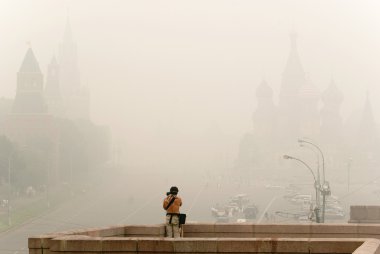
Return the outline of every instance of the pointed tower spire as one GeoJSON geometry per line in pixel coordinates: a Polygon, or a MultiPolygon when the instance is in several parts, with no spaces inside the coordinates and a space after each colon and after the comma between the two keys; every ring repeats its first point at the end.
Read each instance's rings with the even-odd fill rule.
{"type": "Polygon", "coordinates": [[[296,32],[294,30],[292,31],[291,31],[289,35],[291,43],[291,52],[296,53],[298,58],[297,49],[297,36],[298,36],[296,32]]]}
{"type": "Polygon", "coordinates": [[[41,71],[38,63],[31,47],[29,47],[26,54],[20,67],[19,72],[32,72],[41,73],[41,71]]]}
{"type": "Polygon", "coordinates": [[[289,144],[294,141],[295,138],[299,137],[300,133],[300,122],[301,120],[299,116],[300,102],[300,88],[306,84],[305,74],[298,54],[297,45],[297,34],[294,32],[290,32],[290,49],[288,58],[282,76],[279,98],[279,112],[278,128],[282,133],[287,133],[281,137],[283,144],[289,144]]]}
{"type": "Polygon", "coordinates": [[[80,85],[79,71],[77,65],[77,46],[73,39],[73,37],[69,17],[67,17],[65,28],[62,42],[60,44],[59,51],[59,55],[58,59],[60,72],[59,79],[60,77],[60,86],[63,96],[67,96],[72,94],[75,90],[79,89],[80,85]]]}
{"type": "Polygon", "coordinates": [[[61,97],[59,85],[59,66],[58,64],[55,56],[53,56],[49,65],[48,66],[48,67],[45,90],[45,96],[50,99],[53,98],[57,100],[61,97]]]}
{"type": "Polygon", "coordinates": [[[296,32],[293,31],[289,34],[290,38],[290,51],[282,77],[282,81],[280,95],[280,100],[284,101],[280,103],[284,103],[285,98],[290,96],[291,97],[297,96],[298,90],[305,82],[305,75],[299,56],[297,48],[297,37],[298,37],[296,32]]]}
{"type": "Polygon", "coordinates": [[[67,16],[66,23],[64,31],[63,40],[63,42],[69,43],[72,42],[72,32],[70,23],[69,16],[67,16]]]}
{"type": "Polygon", "coordinates": [[[17,83],[16,96],[13,104],[12,113],[15,114],[43,114],[47,112],[47,108],[43,96],[43,76],[40,70],[39,65],[31,48],[29,48],[26,53],[18,73],[17,74],[17,83]]]}
{"type": "Polygon", "coordinates": [[[59,48],[59,56],[58,60],[59,64],[59,86],[64,106],[65,106],[65,114],[68,118],[75,119],[89,119],[89,95],[84,87],[81,85],[79,68],[78,68],[77,45],[73,36],[69,19],[67,18],[64,34],[64,36],[59,48]]]}

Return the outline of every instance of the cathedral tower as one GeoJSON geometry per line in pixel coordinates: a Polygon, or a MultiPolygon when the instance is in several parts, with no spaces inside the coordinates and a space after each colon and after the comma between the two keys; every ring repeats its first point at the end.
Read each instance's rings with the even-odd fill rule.
{"type": "Polygon", "coordinates": [[[293,31],[290,35],[290,51],[282,77],[279,99],[279,120],[278,125],[279,133],[282,133],[281,139],[283,144],[290,144],[295,142],[299,136],[300,120],[298,112],[300,106],[299,93],[300,88],[306,84],[305,74],[300,60],[297,48],[297,34],[293,31]]]}
{"type": "Polygon", "coordinates": [[[305,75],[299,56],[297,46],[297,35],[294,31],[290,35],[290,51],[284,71],[282,75],[281,87],[280,94],[280,107],[287,108],[290,110],[297,106],[295,100],[298,95],[298,90],[299,92],[300,87],[304,85],[306,80],[305,75]]]}

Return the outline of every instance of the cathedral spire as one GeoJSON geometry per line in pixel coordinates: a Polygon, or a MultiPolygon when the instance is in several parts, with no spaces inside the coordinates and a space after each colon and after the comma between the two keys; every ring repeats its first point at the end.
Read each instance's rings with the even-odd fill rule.
{"type": "Polygon", "coordinates": [[[290,38],[290,50],[289,54],[283,74],[282,79],[281,89],[280,96],[283,97],[293,97],[297,96],[298,91],[301,86],[305,84],[305,75],[299,56],[297,46],[297,37],[298,37],[296,32],[293,31],[289,34],[290,38]]]}
{"type": "Polygon", "coordinates": [[[66,23],[64,31],[63,40],[63,42],[68,42],[68,43],[72,42],[72,34],[70,22],[69,18],[67,15],[66,23]]]}
{"type": "Polygon", "coordinates": [[[63,104],[65,108],[64,112],[67,117],[73,119],[89,119],[89,95],[85,87],[81,85],[80,74],[78,66],[77,45],[72,32],[69,18],[67,18],[63,39],[59,47],[59,55],[58,59],[59,69],[59,79],[58,81],[63,104]]]}
{"type": "Polygon", "coordinates": [[[60,81],[60,85],[62,93],[66,96],[72,93],[80,87],[79,72],[77,65],[77,46],[73,39],[73,37],[69,17],[67,17],[66,24],[65,28],[62,42],[60,43],[58,60],[59,66],[60,76],[59,74],[60,81]]]}
{"type": "Polygon", "coordinates": [[[291,48],[292,52],[298,53],[297,52],[297,36],[298,36],[296,32],[295,31],[291,31],[289,35],[291,43],[291,48]]]}

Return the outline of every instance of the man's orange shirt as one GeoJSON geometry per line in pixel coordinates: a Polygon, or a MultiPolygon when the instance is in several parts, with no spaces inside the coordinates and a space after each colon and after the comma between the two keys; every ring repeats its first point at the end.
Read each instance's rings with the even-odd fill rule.
{"type": "Polygon", "coordinates": [[[180,207],[182,204],[182,199],[178,196],[169,195],[164,199],[163,204],[163,208],[165,209],[169,203],[172,199],[172,198],[176,198],[175,199],[174,201],[166,211],[168,212],[166,213],[180,213],[179,211],[180,207]]]}

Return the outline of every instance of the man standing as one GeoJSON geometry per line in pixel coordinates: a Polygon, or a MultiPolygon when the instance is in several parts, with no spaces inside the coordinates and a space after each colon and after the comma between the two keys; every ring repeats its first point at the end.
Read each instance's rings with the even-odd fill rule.
{"type": "Polygon", "coordinates": [[[167,197],[164,199],[163,203],[163,207],[166,211],[166,229],[167,237],[172,237],[176,238],[180,237],[179,212],[180,213],[179,209],[182,204],[182,202],[181,198],[177,195],[178,193],[178,187],[174,186],[170,188],[170,192],[167,193],[167,197]]]}

